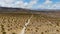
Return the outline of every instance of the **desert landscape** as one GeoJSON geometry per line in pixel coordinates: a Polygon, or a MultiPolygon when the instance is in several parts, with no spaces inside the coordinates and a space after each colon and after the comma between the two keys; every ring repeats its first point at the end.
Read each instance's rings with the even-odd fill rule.
{"type": "MultiPolygon", "coordinates": [[[[4,11],[2,11],[2,9],[0,10],[0,34],[60,34],[60,12],[59,11],[54,12],[54,11],[48,12],[48,11],[46,11],[45,12],[44,11],[42,12],[42,11],[37,11],[37,12],[35,11],[35,12],[33,12],[34,10],[24,10],[24,11],[22,9],[21,12],[19,12],[20,11],[20,8],[19,11],[15,11],[15,12],[13,11],[13,12],[9,12],[9,11],[7,11],[6,7],[5,9],[3,9],[4,11]],[[6,12],[3,12],[6,11],[6,12]],[[30,12],[30,11],[32,11],[30,12]],[[23,12],[22,11],[23,11],[23,12]],[[24,11],[25,11],[25,12],[24,11]],[[22,12],[22,13],[21,12],[22,12]]],[[[10,9],[9,9],[10,10],[10,9]]],[[[11,10],[12,11],[12,10],[11,10]]]]}

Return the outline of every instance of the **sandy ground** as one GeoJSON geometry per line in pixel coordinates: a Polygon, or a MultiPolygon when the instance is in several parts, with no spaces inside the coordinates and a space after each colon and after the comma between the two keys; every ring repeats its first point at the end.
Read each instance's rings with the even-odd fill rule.
{"type": "Polygon", "coordinates": [[[33,15],[29,14],[0,14],[0,34],[20,34],[24,28],[25,26],[25,30],[24,33],[21,33],[24,34],[60,34],[60,18],[55,17],[51,17],[46,15],[41,14],[37,15],[36,14],[34,15],[33,16],[31,19],[29,18],[33,15]],[[27,24],[27,26],[24,24],[28,23],[30,24],[27,24]],[[30,19],[30,21],[28,20],[30,19]]]}

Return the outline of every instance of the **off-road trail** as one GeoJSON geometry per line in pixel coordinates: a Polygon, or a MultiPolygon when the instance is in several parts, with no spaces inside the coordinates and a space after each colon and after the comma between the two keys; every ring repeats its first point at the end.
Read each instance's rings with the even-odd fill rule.
{"type": "Polygon", "coordinates": [[[33,15],[31,15],[31,17],[26,21],[25,25],[21,31],[20,34],[25,34],[25,30],[27,26],[30,22],[31,18],[32,20],[33,15]]]}

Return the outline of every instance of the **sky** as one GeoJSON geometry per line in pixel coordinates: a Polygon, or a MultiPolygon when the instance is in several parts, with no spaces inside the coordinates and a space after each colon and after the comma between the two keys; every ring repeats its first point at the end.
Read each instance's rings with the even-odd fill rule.
{"type": "Polygon", "coordinates": [[[60,9],[60,0],[0,0],[0,7],[11,7],[16,8],[20,8],[33,9],[60,9]]]}

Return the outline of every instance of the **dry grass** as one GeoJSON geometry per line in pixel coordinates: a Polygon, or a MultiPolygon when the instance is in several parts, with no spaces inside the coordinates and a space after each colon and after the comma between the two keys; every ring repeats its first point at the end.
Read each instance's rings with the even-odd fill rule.
{"type": "MultiPolygon", "coordinates": [[[[32,19],[31,20],[31,21],[27,27],[25,33],[26,34],[60,34],[60,18],[47,16],[48,15],[40,14],[38,15],[34,14],[32,19]]],[[[16,34],[20,33],[20,32],[22,29],[26,21],[31,15],[32,14],[24,14],[26,15],[22,14],[0,14],[0,34],[4,33],[2,34],[6,33],[7,34],[16,34]]]]}

